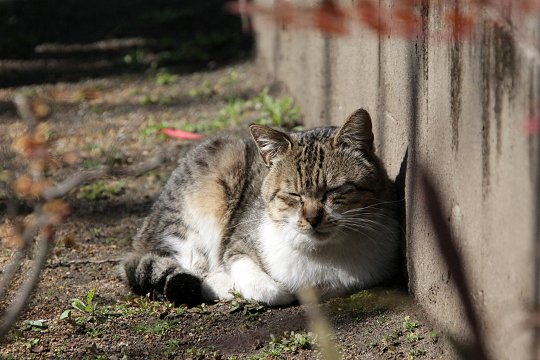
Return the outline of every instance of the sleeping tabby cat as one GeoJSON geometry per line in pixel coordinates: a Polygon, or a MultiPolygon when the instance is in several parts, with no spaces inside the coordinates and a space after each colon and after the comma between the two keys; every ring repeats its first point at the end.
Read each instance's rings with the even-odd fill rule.
{"type": "Polygon", "coordinates": [[[377,283],[393,274],[398,251],[398,225],[392,199],[391,182],[374,152],[371,118],[365,110],[360,109],[350,115],[341,128],[327,127],[287,134],[262,125],[250,125],[252,139],[217,137],[203,142],[180,161],[133,243],[134,250],[121,265],[120,276],[135,294],[150,294],[176,303],[192,305],[217,299],[231,299],[233,290],[245,297],[271,305],[283,305],[294,301],[296,292],[306,287],[316,287],[323,297],[340,295],[377,283]]]}

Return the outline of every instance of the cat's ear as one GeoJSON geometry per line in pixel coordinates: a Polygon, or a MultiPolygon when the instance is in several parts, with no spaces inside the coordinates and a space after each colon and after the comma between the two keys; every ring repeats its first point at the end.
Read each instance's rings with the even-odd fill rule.
{"type": "Polygon", "coordinates": [[[292,147],[292,140],[287,134],[263,125],[252,124],[250,127],[251,134],[257,146],[263,160],[267,166],[271,165],[276,157],[285,153],[292,147]]]}
{"type": "Polygon", "coordinates": [[[358,109],[349,116],[342,127],[338,131],[334,138],[334,147],[343,144],[349,146],[356,147],[368,152],[373,152],[373,143],[374,137],[372,131],[372,122],[369,113],[363,109],[358,109]]]}

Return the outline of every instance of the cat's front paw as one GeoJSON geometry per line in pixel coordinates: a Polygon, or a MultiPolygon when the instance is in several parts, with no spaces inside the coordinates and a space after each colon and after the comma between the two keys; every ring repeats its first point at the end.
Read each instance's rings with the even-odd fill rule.
{"type": "Polygon", "coordinates": [[[242,259],[235,262],[231,268],[231,272],[234,282],[235,289],[245,298],[264,303],[270,306],[286,305],[292,303],[295,299],[294,295],[290,294],[286,289],[258,267],[254,262],[248,259],[242,259]]]}
{"type": "Polygon", "coordinates": [[[168,275],[164,288],[165,297],[176,306],[184,304],[190,307],[198,305],[202,303],[202,289],[201,280],[195,276],[185,273],[177,273],[177,274],[168,275]]]}
{"type": "Polygon", "coordinates": [[[277,306],[290,304],[295,300],[294,296],[285,290],[278,284],[274,282],[257,282],[238,290],[244,298],[264,303],[269,306],[277,306]]]}

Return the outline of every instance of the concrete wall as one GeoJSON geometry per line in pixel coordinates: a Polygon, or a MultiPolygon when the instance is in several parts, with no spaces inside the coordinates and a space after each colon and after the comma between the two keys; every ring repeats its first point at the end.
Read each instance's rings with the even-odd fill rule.
{"type": "MultiPolygon", "coordinates": [[[[441,19],[446,2],[430,1],[431,6],[421,9],[425,22],[422,35],[431,40],[407,39],[397,35],[381,36],[357,25],[347,37],[327,38],[314,31],[284,29],[260,20],[256,21],[258,40],[258,57],[277,78],[285,83],[303,110],[307,125],[340,124],[355,108],[364,107],[373,115],[376,147],[393,179],[397,176],[402,166],[405,171],[406,247],[410,291],[440,325],[459,339],[467,336],[466,322],[452,282],[452,276],[438,254],[416,175],[417,164],[426,165],[435,176],[437,184],[443,192],[445,214],[459,244],[472,284],[475,305],[482,318],[482,331],[487,334],[489,353],[497,359],[523,359],[531,357],[532,332],[525,323],[532,305],[535,288],[534,267],[536,200],[537,139],[523,132],[523,121],[537,112],[540,95],[538,49],[531,49],[529,44],[539,44],[538,17],[529,23],[517,18],[513,19],[514,32],[487,19],[477,18],[477,30],[471,38],[458,42],[438,39],[434,32],[443,30],[441,19]]],[[[380,1],[382,7],[392,6],[392,1],[380,1]]]]}

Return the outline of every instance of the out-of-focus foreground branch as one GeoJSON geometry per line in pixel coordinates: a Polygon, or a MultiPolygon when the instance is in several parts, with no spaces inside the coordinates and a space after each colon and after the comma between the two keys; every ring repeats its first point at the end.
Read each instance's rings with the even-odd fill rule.
{"type": "Polygon", "coordinates": [[[0,314],[0,340],[4,339],[6,335],[26,308],[39,281],[41,272],[47,261],[51,249],[55,244],[55,231],[57,226],[65,221],[70,213],[69,205],[61,198],[74,189],[86,183],[109,176],[137,176],[158,167],[163,163],[164,157],[162,153],[144,162],[126,167],[116,167],[110,166],[102,170],[84,171],[77,171],[69,177],[55,184],[48,178],[46,170],[51,159],[48,148],[48,141],[45,135],[44,117],[29,99],[25,96],[20,95],[15,98],[14,102],[20,116],[28,125],[28,132],[16,140],[15,147],[28,161],[26,173],[18,178],[14,183],[14,189],[17,197],[34,200],[32,221],[28,224],[18,223],[16,227],[18,242],[18,248],[12,256],[11,260],[2,270],[0,280],[0,303],[7,304],[0,314]],[[32,263],[26,275],[15,296],[10,295],[8,290],[12,287],[14,278],[21,270],[23,263],[32,251],[32,263]]]}

